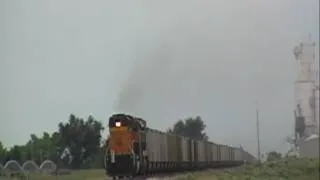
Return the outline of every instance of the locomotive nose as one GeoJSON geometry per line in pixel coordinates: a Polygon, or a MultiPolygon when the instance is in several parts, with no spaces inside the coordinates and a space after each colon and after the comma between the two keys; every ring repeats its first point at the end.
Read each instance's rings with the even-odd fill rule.
{"type": "Polygon", "coordinates": [[[120,176],[118,175],[125,176],[129,176],[133,174],[131,173],[135,171],[133,164],[132,156],[128,154],[124,154],[122,155],[114,155],[114,158],[110,157],[111,158],[107,158],[107,166],[108,166],[107,170],[107,174],[111,176],[120,176]],[[111,160],[112,159],[114,160],[111,160]]]}

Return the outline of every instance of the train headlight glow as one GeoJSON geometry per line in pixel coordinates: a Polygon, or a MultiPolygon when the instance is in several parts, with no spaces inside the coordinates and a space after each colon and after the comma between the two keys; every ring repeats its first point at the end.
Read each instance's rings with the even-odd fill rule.
{"type": "Polygon", "coordinates": [[[116,127],[120,127],[121,126],[121,122],[116,122],[115,125],[116,127]]]}

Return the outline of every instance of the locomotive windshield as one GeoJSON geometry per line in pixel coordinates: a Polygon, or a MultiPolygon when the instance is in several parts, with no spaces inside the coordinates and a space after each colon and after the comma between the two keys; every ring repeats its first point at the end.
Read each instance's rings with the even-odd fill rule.
{"type": "Polygon", "coordinates": [[[133,118],[130,117],[126,115],[120,114],[116,114],[118,115],[114,115],[109,118],[109,128],[118,127],[124,126],[131,127],[133,122],[132,121],[133,118]]]}
{"type": "Polygon", "coordinates": [[[109,128],[120,127],[124,126],[129,127],[135,130],[140,129],[144,129],[146,126],[146,121],[140,118],[135,118],[129,115],[123,114],[115,114],[109,118],[109,128]]]}

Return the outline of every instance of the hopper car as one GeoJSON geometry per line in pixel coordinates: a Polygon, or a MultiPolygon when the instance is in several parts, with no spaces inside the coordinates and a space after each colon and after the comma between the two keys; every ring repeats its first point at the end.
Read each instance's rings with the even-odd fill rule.
{"type": "Polygon", "coordinates": [[[105,160],[104,158],[106,174],[114,178],[131,177],[139,175],[144,175],[165,172],[173,172],[199,170],[208,168],[229,167],[238,166],[248,162],[252,162],[256,160],[251,154],[246,152],[241,147],[232,147],[225,145],[217,144],[209,141],[197,140],[169,133],[162,132],[148,127],[145,120],[125,114],[114,114],[109,119],[109,136],[106,149],[105,160]]]}

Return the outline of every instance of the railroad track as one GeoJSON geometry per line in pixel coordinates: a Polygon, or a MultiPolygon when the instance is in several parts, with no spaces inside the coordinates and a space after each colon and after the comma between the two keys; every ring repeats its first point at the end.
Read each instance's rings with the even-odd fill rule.
{"type": "MultiPolygon", "coordinates": [[[[127,177],[125,178],[120,179],[122,180],[169,180],[173,177],[168,176],[160,177],[162,176],[157,177],[159,176],[140,176],[132,178],[127,178],[127,177]]],[[[113,180],[112,177],[106,177],[105,180],[113,180]]]]}
{"type": "MultiPolygon", "coordinates": [[[[132,178],[123,178],[120,180],[171,180],[175,177],[181,175],[183,175],[187,173],[208,172],[208,171],[212,172],[227,171],[233,171],[237,168],[241,167],[242,166],[238,166],[234,167],[221,167],[205,169],[201,170],[193,171],[177,172],[167,173],[162,173],[154,175],[142,175],[132,178]]],[[[112,177],[106,177],[106,180],[112,180],[112,177]]]]}
{"type": "MultiPolygon", "coordinates": [[[[123,180],[168,180],[175,176],[179,175],[180,174],[182,173],[174,173],[176,174],[170,173],[161,173],[163,174],[151,175],[141,175],[131,178],[133,177],[129,178],[127,177],[120,179],[123,180]]],[[[112,177],[106,177],[106,180],[112,180],[112,177]]]]}

